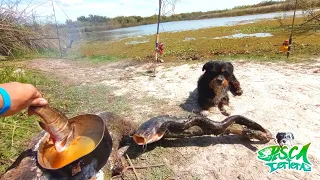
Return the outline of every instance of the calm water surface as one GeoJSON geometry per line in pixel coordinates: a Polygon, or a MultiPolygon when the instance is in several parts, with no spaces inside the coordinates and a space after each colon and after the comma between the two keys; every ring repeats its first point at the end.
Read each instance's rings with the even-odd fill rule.
{"type": "MultiPolygon", "coordinates": [[[[178,21],[161,23],[159,28],[160,32],[173,32],[191,30],[197,30],[197,29],[214,27],[223,26],[230,26],[238,24],[246,24],[261,20],[274,18],[284,14],[287,16],[293,16],[293,11],[283,13],[283,12],[263,14],[231,17],[217,18],[198,20],[178,21]]],[[[89,33],[81,34],[84,36],[81,38],[88,40],[113,40],[132,37],[147,35],[156,34],[157,24],[151,24],[149,25],[145,25],[133,27],[117,29],[101,32],[89,33]]],[[[302,15],[302,11],[297,11],[295,15],[302,15]]]]}

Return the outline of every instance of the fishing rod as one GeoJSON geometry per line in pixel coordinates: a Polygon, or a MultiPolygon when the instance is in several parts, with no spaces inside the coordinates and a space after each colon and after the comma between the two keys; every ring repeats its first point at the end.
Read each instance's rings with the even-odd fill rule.
{"type": "Polygon", "coordinates": [[[289,57],[290,53],[291,46],[292,42],[293,29],[295,17],[297,4],[297,0],[295,0],[295,4],[294,11],[293,19],[291,29],[291,34],[290,35],[288,48],[287,55],[287,59],[289,57]]]}
{"type": "Polygon", "coordinates": [[[154,78],[156,75],[156,64],[158,61],[158,55],[159,47],[158,49],[159,41],[159,27],[160,23],[161,9],[162,0],[159,0],[159,9],[158,16],[157,29],[156,40],[155,55],[154,71],[154,78]]]}

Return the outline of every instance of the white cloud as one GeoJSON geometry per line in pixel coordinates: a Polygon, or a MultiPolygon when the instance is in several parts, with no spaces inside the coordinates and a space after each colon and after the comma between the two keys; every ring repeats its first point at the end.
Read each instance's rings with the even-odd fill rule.
{"type": "Polygon", "coordinates": [[[77,5],[85,2],[82,0],[62,0],[60,1],[62,5],[70,6],[75,5],[77,5]]]}
{"type": "MultiPolygon", "coordinates": [[[[89,14],[100,15],[109,17],[124,16],[130,16],[134,15],[141,16],[149,16],[154,14],[158,12],[154,10],[157,8],[157,4],[151,1],[137,0],[133,1],[123,0],[120,0],[116,1],[112,1],[94,2],[90,2],[80,3],[76,5],[70,6],[66,6],[62,7],[63,9],[68,15],[71,19],[76,20],[77,17],[84,15],[84,16],[88,16],[89,14]]],[[[60,13],[60,9],[57,9],[57,14],[60,13]]]]}

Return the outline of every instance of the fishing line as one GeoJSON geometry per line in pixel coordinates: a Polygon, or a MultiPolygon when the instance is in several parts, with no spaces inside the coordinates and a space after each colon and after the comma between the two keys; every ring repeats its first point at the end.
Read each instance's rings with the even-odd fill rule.
{"type": "Polygon", "coordinates": [[[69,17],[59,4],[58,4],[56,0],[56,4],[62,11],[68,19],[69,20],[71,19],[69,17]]]}
{"type": "Polygon", "coordinates": [[[287,54],[287,59],[289,57],[290,53],[291,46],[292,42],[292,37],[293,33],[294,29],[293,31],[294,22],[296,14],[297,0],[295,0],[295,4],[294,11],[293,19],[291,28],[291,32],[289,40],[289,44],[287,54]]]}

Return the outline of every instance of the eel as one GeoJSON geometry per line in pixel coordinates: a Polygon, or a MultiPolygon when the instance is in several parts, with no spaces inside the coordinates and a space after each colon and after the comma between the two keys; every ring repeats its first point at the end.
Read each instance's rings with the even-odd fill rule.
{"type": "Polygon", "coordinates": [[[259,124],[245,117],[240,115],[236,115],[230,116],[220,122],[214,121],[204,116],[195,114],[190,116],[186,118],[182,118],[165,115],[155,117],[143,123],[133,135],[133,140],[139,145],[145,145],[156,142],[163,138],[169,138],[174,137],[174,138],[195,136],[229,134],[237,134],[250,139],[257,139],[265,143],[269,142],[273,138],[271,133],[266,129],[259,124]],[[200,127],[197,129],[191,128],[195,126],[200,127]]]}

